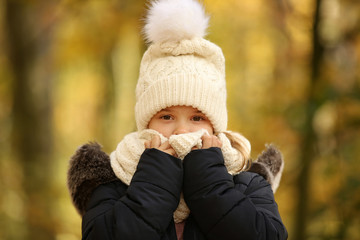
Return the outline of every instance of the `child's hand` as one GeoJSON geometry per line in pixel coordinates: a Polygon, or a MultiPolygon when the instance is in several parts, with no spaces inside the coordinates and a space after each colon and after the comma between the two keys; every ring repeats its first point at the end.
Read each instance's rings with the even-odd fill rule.
{"type": "Polygon", "coordinates": [[[155,136],[149,141],[147,141],[143,144],[145,144],[145,148],[154,148],[169,154],[175,157],[177,157],[175,150],[173,149],[169,143],[169,141],[167,141],[162,144],[161,145],[161,140],[159,136],[155,136]]]}
{"type": "Polygon", "coordinates": [[[202,138],[202,148],[200,149],[207,149],[212,147],[216,147],[221,148],[222,146],[222,142],[214,135],[203,135],[202,138]]]}

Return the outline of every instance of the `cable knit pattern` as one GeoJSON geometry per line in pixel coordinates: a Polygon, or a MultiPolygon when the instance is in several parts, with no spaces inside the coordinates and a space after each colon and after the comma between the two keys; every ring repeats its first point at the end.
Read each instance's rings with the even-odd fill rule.
{"type": "Polygon", "coordinates": [[[153,43],[144,54],[140,67],[140,72],[136,90],[136,98],[135,115],[137,126],[139,131],[146,129],[149,121],[158,111],[171,106],[191,106],[201,111],[209,118],[213,125],[216,133],[227,130],[226,88],[225,79],[225,61],[221,49],[216,45],[202,38],[194,38],[190,40],[186,39],[175,42],[153,43]]]}
{"type": "MultiPolygon", "coordinates": [[[[152,139],[155,135],[159,135],[162,143],[168,140],[170,144],[177,154],[179,158],[183,160],[186,155],[191,151],[193,147],[201,148],[202,144],[201,138],[204,134],[208,134],[206,130],[203,129],[196,132],[177,135],[173,135],[168,139],[156,131],[151,129],[148,129],[128,134],[118,145],[115,151],[110,154],[110,158],[111,166],[116,176],[123,182],[128,185],[129,185],[135,172],[141,155],[145,149],[144,142],[152,139]]],[[[229,140],[224,133],[218,133],[218,137],[222,143],[222,151],[224,158],[224,162],[227,169],[230,174],[234,175],[243,170],[238,167],[243,165],[245,160],[243,155],[239,151],[232,147],[229,140]]],[[[182,195],[181,196],[179,205],[174,214],[174,221],[177,223],[181,222],[187,218],[190,212],[186,204],[182,195]]],[[[241,138],[245,151],[250,155],[250,143],[246,138],[239,134],[241,138]]]]}
{"type": "Polygon", "coordinates": [[[140,66],[140,71],[136,91],[135,118],[138,132],[146,129],[151,118],[160,110],[173,106],[190,106],[197,109],[206,115],[212,123],[215,133],[225,132],[227,128],[226,90],[225,71],[225,59],[220,47],[204,38],[206,34],[209,19],[202,5],[196,0],[185,0],[177,1],[162,0],[151,2],[145,20],[144,35],[150,45],[144,54],[140,66]]]}

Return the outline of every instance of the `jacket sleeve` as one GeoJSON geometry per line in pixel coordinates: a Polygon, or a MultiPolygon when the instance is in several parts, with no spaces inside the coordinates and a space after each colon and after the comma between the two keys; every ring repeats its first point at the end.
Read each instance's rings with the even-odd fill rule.
{"type": "Polygon", "coordinates": [[[262,177],[256,173],[242,172],[234,177],[229,174],[226,169],[221,151],[219,148],[194,150],[187,155],[184,160],[184,198],[191,211],[192,215],[207,239],[264,239],[287,239],[287,232],[281,220],[275,200],[269,183],[262,177]]]}
{"type": "Polygon", "coordinates": [[[155,149],[146,149],[141,157],[137,169],[128,188],[121,182],[117,181],[99,186],[92,195],[88,204],[86,213],[83,217],[82,227],[83,239],[129,239],[133,240],[140,239],[160,239],[173,219],[173,213],[178,205],[181,191],[183,176],[182,164],[180,160],[167,154],[155,149]]]}

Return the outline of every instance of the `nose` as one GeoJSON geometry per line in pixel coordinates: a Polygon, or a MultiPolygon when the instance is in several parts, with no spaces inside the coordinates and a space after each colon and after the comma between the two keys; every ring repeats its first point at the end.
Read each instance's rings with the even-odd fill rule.
{"type": "Polygon", "coordinates": [[[176,135],[187,133],[189,132],[189,127],[186,123],[181,121],[182,122],[178,122],[174,130],[173,134],[176,135]]]}

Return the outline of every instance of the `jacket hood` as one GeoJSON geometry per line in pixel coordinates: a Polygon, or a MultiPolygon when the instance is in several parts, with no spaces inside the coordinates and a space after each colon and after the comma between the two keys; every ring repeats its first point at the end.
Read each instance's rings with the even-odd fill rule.
{"type": "MultiPolygon", "coordinates": [[[[100,144],[91,142],[80,146],[71,158],[69,164],[69,169],[67,175],[67,184],[73,204],[82,217],[86,211],[86,206],[93,192],[97,186],[113,181],[118,180],[111,167],[109,155],[102,151],[100,144]]],[[[279,185],[284,165],[284,161],[281,152],[273,145],[268,145],[266,148],[251,165],[248,171],[257,173],[265,178],[270,184],[275,194],[275,192],[279,185]]]]}

